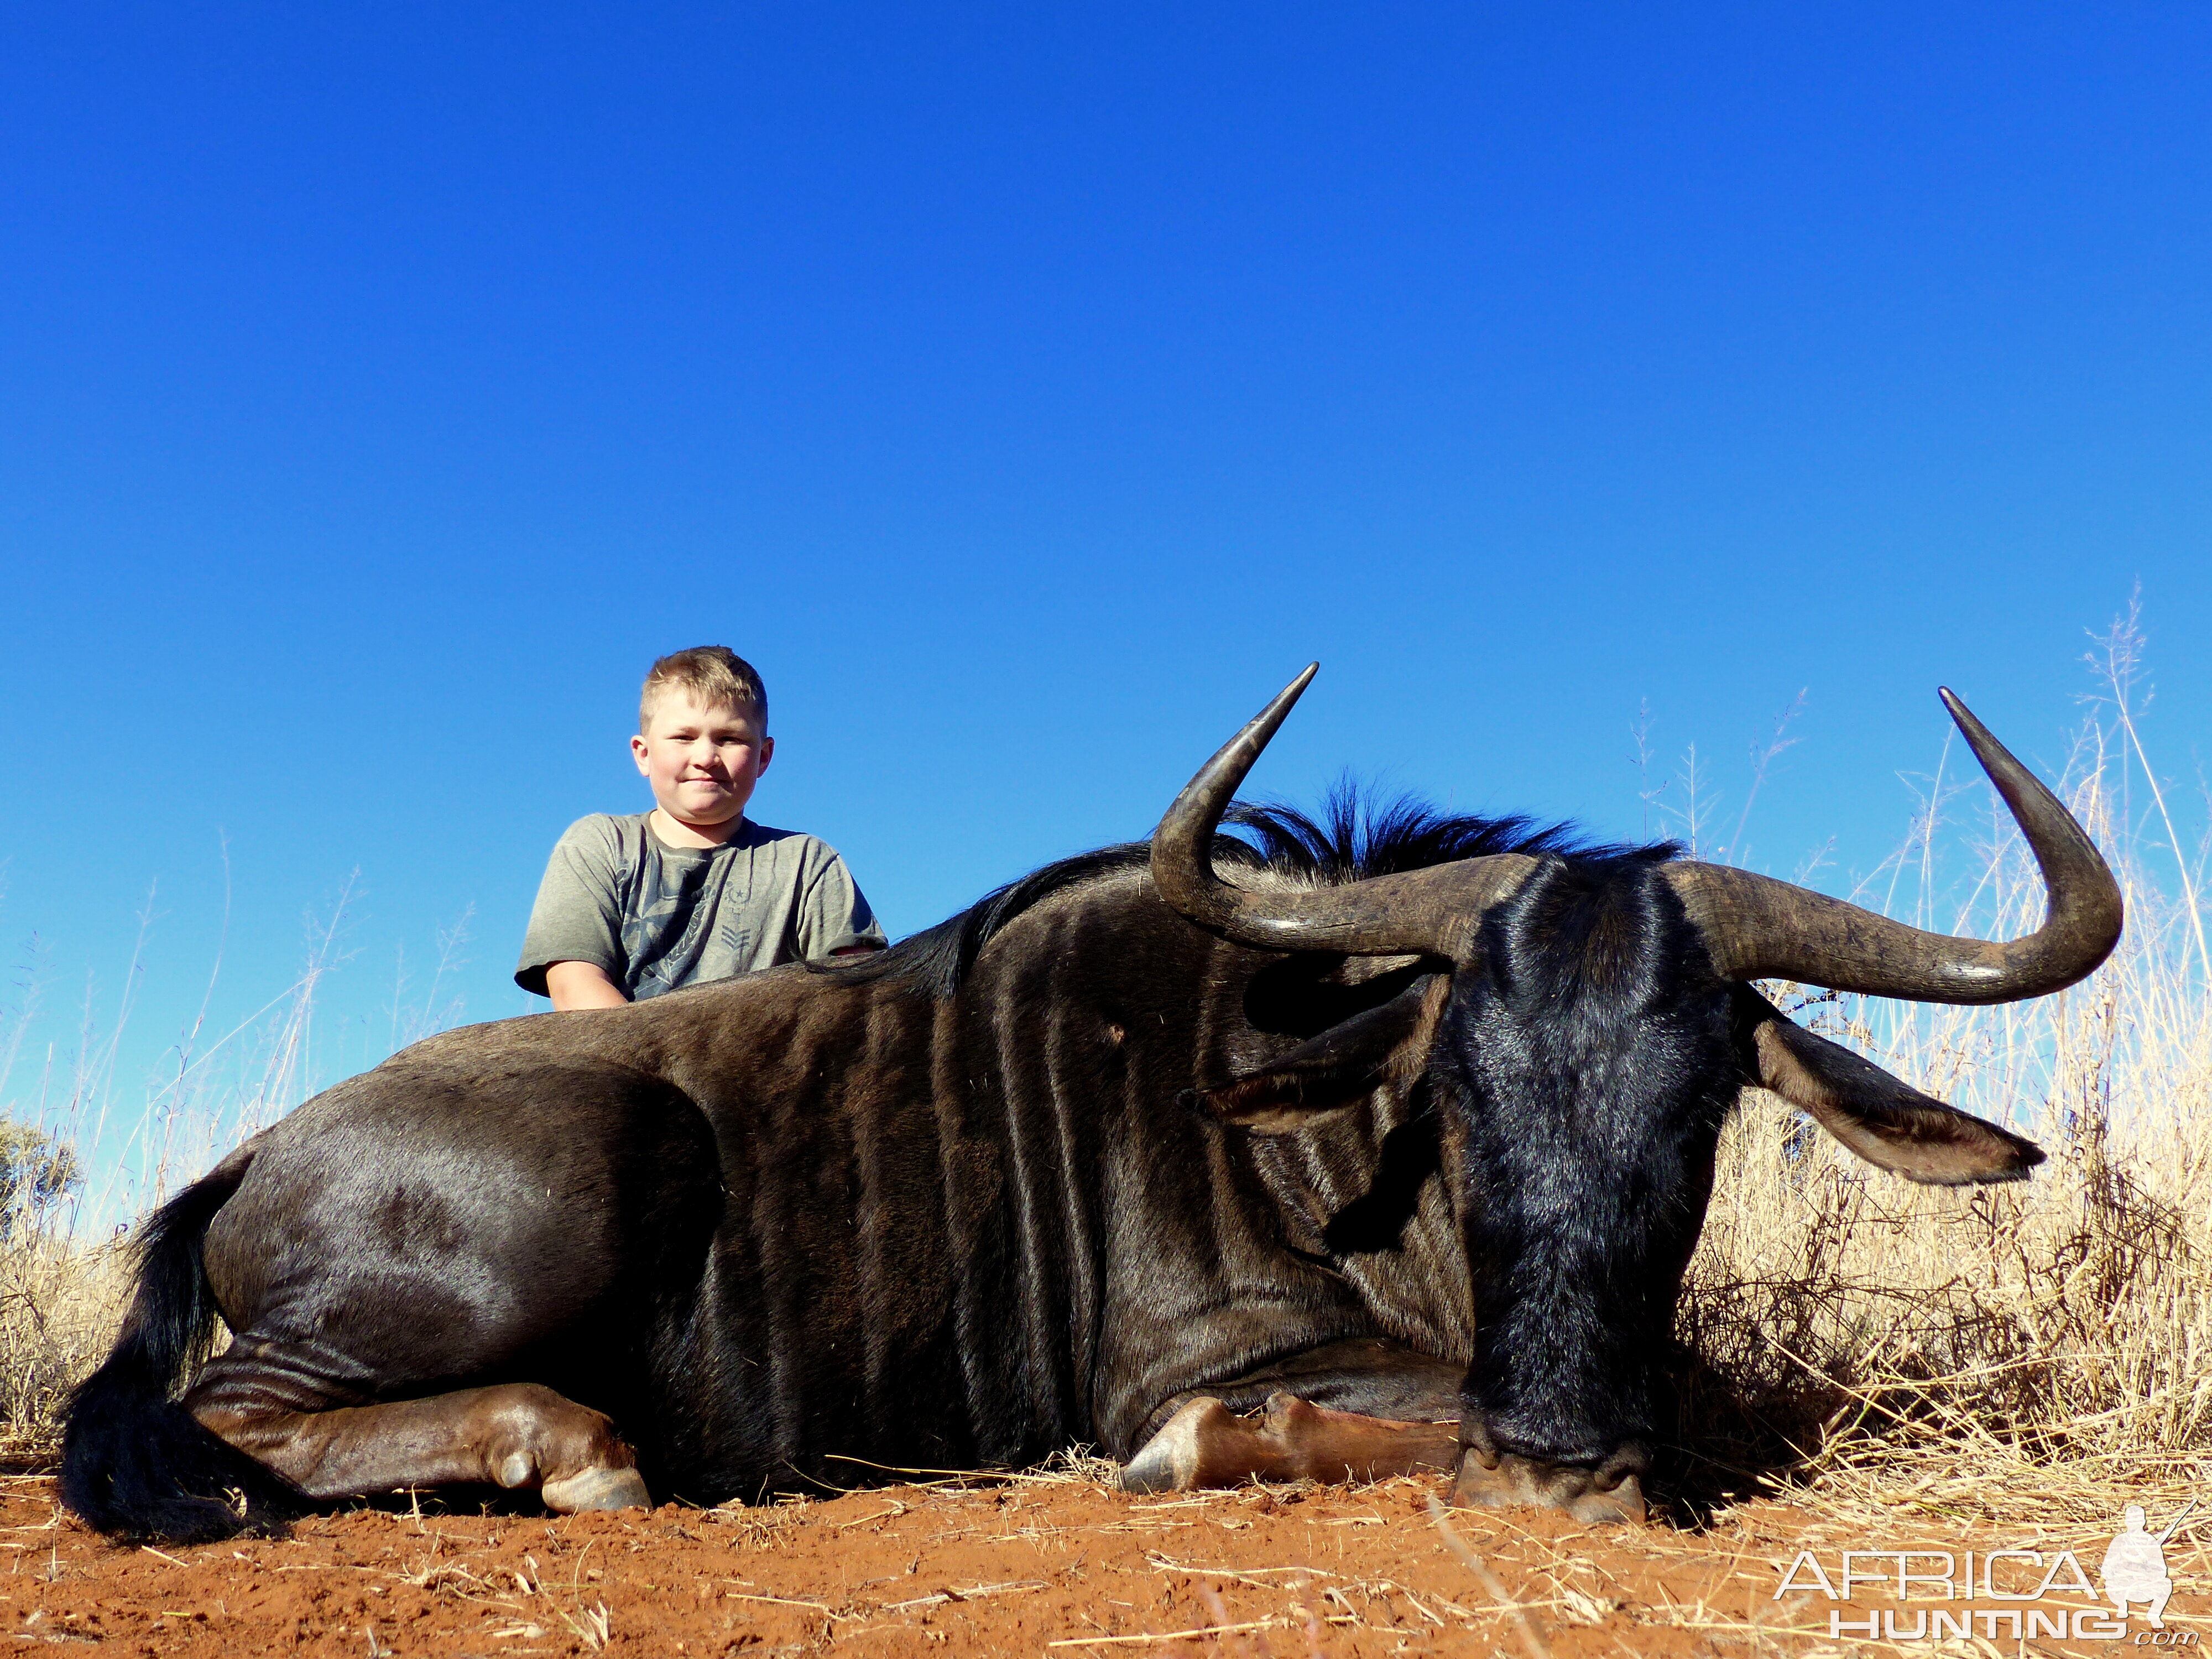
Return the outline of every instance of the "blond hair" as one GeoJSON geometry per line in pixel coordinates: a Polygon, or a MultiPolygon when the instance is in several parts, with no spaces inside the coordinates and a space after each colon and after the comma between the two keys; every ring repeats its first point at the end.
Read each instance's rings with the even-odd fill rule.
{"type": "Polygon", "coordinates": [[[684,649],[661,657],[653,664],[644,680],[640,703],[640,732],[649,735],[651,717],[662,698],[672,690],[687,693],[694,703],[704,708],[726,705],[733,708],[752,708],[764,727],[769,707],[763,683],[755,668],[727,647],[716,645],[684,649]]]}

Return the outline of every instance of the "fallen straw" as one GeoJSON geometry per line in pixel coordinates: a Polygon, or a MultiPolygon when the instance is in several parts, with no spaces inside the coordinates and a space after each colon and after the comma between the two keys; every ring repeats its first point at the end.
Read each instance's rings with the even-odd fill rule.
{"type": "Polygon", "coordinates": [[[1155,1644],[1268,1628],[1281,1623],[1280,1618],[1267,1618],[1211,1626],[1168,1632],[1069,1638],[1049,1641],[1046,1645],[1050,1648],[1155,1644]]]}
{"type": "Polygon", "coordinates": [[[1483,1558],[1459,1537],[1447,1519],[1445,1510],[1432,1492],[1425,1499],[1433,1521],[1444,1543],[1477,1577],[1488,1594],[1512,1614],[1532,1659],[1553,1659],[1550,1652],[1527,1612],[1508,1590],[1483,1558]]]}

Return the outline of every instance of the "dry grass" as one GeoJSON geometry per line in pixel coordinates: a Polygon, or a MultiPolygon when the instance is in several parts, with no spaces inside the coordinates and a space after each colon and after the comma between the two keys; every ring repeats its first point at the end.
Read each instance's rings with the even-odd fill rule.
{"type": "Polygon", "coordinates": [[[124,1279],[112,1254],[86,1249],[46,1231],[33,1228],[0,1240],[0,1464],[19,1467],[43,1460],[53,1449],[57,1413],[66,1393],[111,1342],[121,1312],[124,1279]]]}
{"type": "MultiPolygon", "coordinates": [[[[1771,1095],[1748,1093],[1723,1142],[1716,1200],[1690,1274],[1677,1332],[1687,1350],[1681,1450],[1705,1467],[1692,1484],[1726,1489],[1729,1474],[1779,1467],[1827,1499],[1898,1502],[1899,1485],[1942,1492],[1946,1512],[2010,1510],[2032,1495],[2043,1516],[2110,1516],[2121,1489],[2154,1486],[2178,1493],[2212,1471],[2212,1024],[2194,861],[2179,853],[2162,796],[2130,790],[2134,729],[2123,653],[2101,714],[2078,742],[2065,793],[2116,868],[2130,903],[2127,934],[2106,966],[2069,993],[1985,1011],[1874,1003],[1784,986],[1781,1005],[1934,1095],[2034,1135],[2051,1156],[2029,1182],[1987,1188],[1919,1188],[1856,1162],[1771,1095]]],[[[1976,847],[1964,901],[1945,914],[1930,899],[1938,833],[1933,813],[1897,864],[1918,866],[1914,902],[1892,907],[1920,925],[2012,938],[2040,921],[2042,892],[2031,860],[2008,822],[1976,847]]],[[[1894,864],[1876,878],[1905,886],[1894,864]]]]}

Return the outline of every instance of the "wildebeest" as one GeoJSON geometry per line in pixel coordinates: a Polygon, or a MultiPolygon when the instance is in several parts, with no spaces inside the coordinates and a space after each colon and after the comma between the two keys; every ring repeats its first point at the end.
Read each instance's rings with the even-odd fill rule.
{"type": "Polygon", "coordinates": [[[1657,1406],[1655,1367],[1709,1199],[1722,1119],[1747,1084],[1776,1090],[1864,1159],[1923,1182],[2018,1179],[2042,1156],[2019,1135],[1949,1109],[1781,1016],[1750,984],[1765,976],[1917,1000],[1989,1004],[2056,991],[2094,969],[2119,937],[2120,894],[2092,843],[2060,804],[1947,691],[1944,700],[2041,863],[2050,908],[2035,933],[2008,945],[1930,935],[1790,884],[1653,848],[1588,848],[1561,830],[1400,810],[1371,824],[1317,825],[1280,809],[1239,809],[1251,843],[1218,832],[1230,798],[1315,671],[1310,667],[1199,773],[1147,844],[1108,849],[1042,869],[938,927],[855,967],[776,969],[609,1011],[537,1016],[434,1036],[321,1095],[227,1158],[149,1222],[135,1301],[112,1354],[75,1393],[64,1435],[63,1492],[74,1510],[109,1532],[194,1539],[273,1525],[315,1502],[411,1486],[493,1481],[568,1512],[675,1497],[714,1503],[916,1467],[1021,1466],[1079,1441],[1107,1449],[1133,1489],[1456,1465],[1462,1501],[1552,1504],[1590,1521],[1641,1516],[1657,1406]],[[234,1340],[198,1372],[220,1315],[234,1340]]]}

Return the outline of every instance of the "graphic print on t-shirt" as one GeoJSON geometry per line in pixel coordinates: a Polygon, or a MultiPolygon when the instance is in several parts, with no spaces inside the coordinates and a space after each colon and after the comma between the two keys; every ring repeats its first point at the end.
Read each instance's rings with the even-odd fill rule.
{"type": "MultiPolygon", "coordinates": [[[[699,902],[711,877],[720,875],[729,848],[723,856],[678,860],[648,856],[639,859],[630,872],[633,891],[624,908],[622,938],[627,992],[638,1001],[690,981],[710,938],[720,906],[699,902]]],[[[730,940],[736,956],[744,955],[744,940],[739,936],[730,940]]]]}

